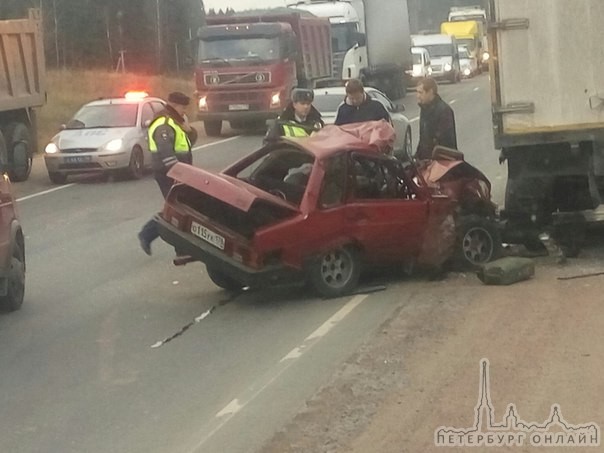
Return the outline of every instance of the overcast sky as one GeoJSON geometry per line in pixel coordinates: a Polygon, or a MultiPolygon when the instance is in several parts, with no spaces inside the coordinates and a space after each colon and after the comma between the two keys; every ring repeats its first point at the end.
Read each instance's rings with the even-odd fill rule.
{"type": "Polygon", "coordinates": [[[214,8],[217,12],[220,8],[225,9],[230,7],[238,11],[249,9],[261,8],[268,7],[266,8],[274,7],[285,6],[285,0],[204,0],[204,4],[207,9],[214,8]]]}

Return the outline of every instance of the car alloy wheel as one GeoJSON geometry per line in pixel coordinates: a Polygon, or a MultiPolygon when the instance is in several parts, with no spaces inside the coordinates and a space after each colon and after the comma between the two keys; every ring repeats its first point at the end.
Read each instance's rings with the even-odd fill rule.
{"type": "Polygon", "coordinates": [[[317,257],[310,266],[310,280],[314,288],[324,297],[338,297],[349,292],[357,285],[360,273],[360,259],[357,251],[350,247],[340,247],[324,253],[317,257]]]}

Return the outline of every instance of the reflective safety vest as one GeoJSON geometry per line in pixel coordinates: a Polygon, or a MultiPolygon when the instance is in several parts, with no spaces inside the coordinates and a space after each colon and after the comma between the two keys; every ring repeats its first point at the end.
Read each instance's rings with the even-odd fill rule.
{"type": "Polygon", "coordinates": [[[288,137],[308,137],[309,135],[307,129],[294,122],[286,122],[282,124],[283,136],[288,137]]]}
{"type": "Polygon", "coordinates": [[[157,128],[162,125],[168,125],[172,127],[175,133],[174,148],[174,153],[189,153],[191,150],[191,144],[187,134],[181,127],[181,126],[168,116],[164,116],[156,119],[151,125],[148,130],[149,150],[153,153],[158,151],[157,144],[153,136],[154,133],[157,128]]]}

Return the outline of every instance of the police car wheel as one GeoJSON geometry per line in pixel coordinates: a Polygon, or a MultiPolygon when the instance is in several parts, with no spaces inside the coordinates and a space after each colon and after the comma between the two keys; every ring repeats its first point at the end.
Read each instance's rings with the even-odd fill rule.
{"type": "Polygon", "coordinates": [[[130,161],[127,171],[127,175],[132,179],[139,179],[143,177],[144,173],[144,158],[143,154],[142,149],[138,147],[135,147],[132,149],[130,161]]]}

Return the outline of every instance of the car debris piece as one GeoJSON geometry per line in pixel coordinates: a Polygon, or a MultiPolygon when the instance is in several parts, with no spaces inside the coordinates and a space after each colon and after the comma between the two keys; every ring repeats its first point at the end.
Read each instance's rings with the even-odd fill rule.
{"type": "Polygon", "coordinates": [[[508,285],[529,279],[534,276],[535,270],[534,261],[528,258],[514,257],[505,257],[483,265],[477,272],[478,278],[484,283],[488,285],[508,285]]]}

